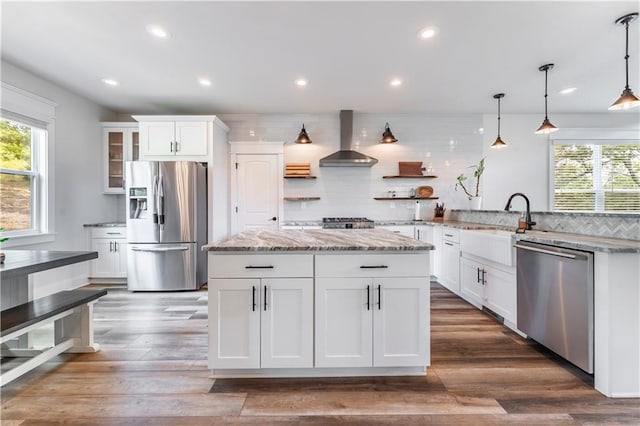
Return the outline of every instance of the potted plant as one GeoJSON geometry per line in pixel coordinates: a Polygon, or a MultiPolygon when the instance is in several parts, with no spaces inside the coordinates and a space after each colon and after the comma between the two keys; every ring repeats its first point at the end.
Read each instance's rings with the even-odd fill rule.
{"type": "Polygon", "coordinates": [[[482,199],[479,195],[480,178],[483,173],[485,169],[484,162],[486,158],[482,158],[477,165],[468,166],[474,169],[473,175],[476,180],[475,185],[475,190],[473,193],[468,190],[464,183],[468,178],[463,174],[465,173],[461,174],[456,178],[457,182],[455,186],[456,191],[460,186],[467,196],[470,201],[470,208],[474,210],[480,209],[482,199]]]}

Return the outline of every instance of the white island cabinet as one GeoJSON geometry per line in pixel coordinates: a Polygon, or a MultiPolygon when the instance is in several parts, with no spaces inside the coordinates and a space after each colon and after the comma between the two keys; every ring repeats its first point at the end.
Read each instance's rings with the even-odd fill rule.
{"type": "Polygon", "coordinates": [[[253,230],[244,232],[222,242],[203,247],[209,251],[209,366],[214,377],[248,377],[390,375],[424,374],[430,362],[429,308],[429,251],[432,245],[383,230],[253,230]]]}

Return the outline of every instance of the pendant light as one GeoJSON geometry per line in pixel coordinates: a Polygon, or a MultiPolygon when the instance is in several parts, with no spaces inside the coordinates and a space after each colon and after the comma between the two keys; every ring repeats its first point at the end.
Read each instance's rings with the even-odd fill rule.
{"type": "Polygon", "coordinates": [[[303,124],[300,132],[297,138],[294,142],[300,144],[308,144],[312,143],[312,141],[309,137],[306,131],[304,124],[303,124]]]}
{"type": "Polygon", "coordinates": [[[626,26],[625,27],[626,37],[625,63],[626,75],[626,85],[619,99],[612,104],[609,108],[609,110],[624,110],[634,108],[640,106],[640,100],[633,92],[629,86],[629,67],[628,63],[629,55],[629,23],[637,19],[639,13],[631,13],[617,19],[614,23],[626,26]]]}
{"type": "Polygon", "coordinates": [[[535,134],[548,134],[559,129],[551,123],[548,118],[547,111],[547,96],[548,98],[547,89],[548,75],[548,71],[554,67],[554,64],[546,64],[540,67],[539,66],[539,71],[545,71],[545,92],[544,96],[545,100],[545,117],[541,126],[536,130],[535,134]]]}
{"type": "Polygon", "coordinates": [[[388,123],[385,124],[385,129],[382,136],[381,143],[394,143],[398,141],[394,136],[391,131],[388,123]]]}
{"type": "Polygon", "coordinates": [[[502,99],[505,95],[504,93],[494,94],[493,98],[498,100],[498,114],[497,118],[498,128],[497,137],[495,141],[491,146],[491,148],[494,148],[499,149],[508,146],[501,138],[500,135],[500,118],[501,120],[500,111],[500,105],[501,97],[502,99]]]}

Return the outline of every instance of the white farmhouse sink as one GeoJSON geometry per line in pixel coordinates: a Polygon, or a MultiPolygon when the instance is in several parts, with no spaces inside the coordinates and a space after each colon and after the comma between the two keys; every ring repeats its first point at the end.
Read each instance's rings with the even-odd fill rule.
{"type": "Polygon", "coordinates": [[[493,262],[509,266],[514,265],[515,253],[512,238],[515,232],[495,229],[479,229],[477,230],[462,230],[460,233],[460,248],[461,252],[473,255],[482,258],[487,259],[493,262]]]}

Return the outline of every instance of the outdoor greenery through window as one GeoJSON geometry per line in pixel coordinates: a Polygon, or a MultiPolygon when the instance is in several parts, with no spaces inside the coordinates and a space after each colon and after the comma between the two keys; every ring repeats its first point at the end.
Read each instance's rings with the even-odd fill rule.
{"type": "Polygon", "coordinates": [[[38,173],[37,150],[46,137],[47,131],[15,121],[0,118],[0,226],[5,232],[20,231],[33,231],[38,229],[37,205],[38,199],[38,173]]]}
{"type": "Polygon", "coordinates": [[[640,211],[640,144],[627,144],[591,141],[587,143],[572,144],[560,143],[554,144],[554,207],[556,211],[592,211],[596,212],[617,211],[636,212],[640,211]]]}

